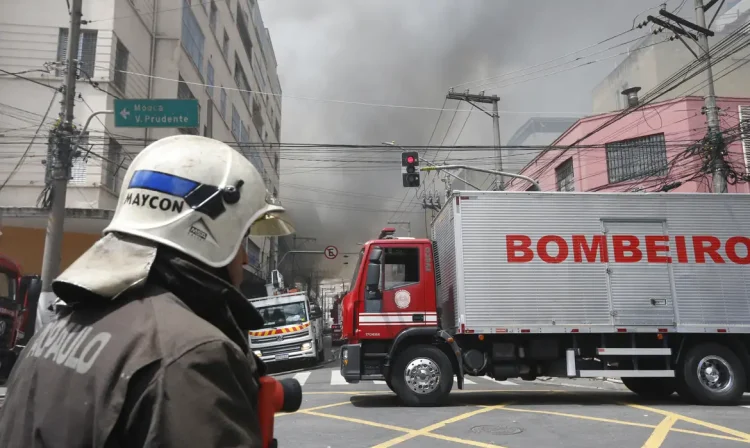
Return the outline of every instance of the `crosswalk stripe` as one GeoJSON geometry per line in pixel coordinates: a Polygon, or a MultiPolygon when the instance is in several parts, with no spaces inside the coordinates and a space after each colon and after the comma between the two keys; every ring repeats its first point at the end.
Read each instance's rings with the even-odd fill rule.
{"type": "Polygon", "coordinates": [[[302,372],[295,374],[293,378],[299,382],[300,386],[304,386],[304,385],[311,374],[311,372],[307,371],[303,372],[302,372]]]}
{"type": "Polygon", "coordinates": [[[342,375],[341,376],[340,370],[334,369],[335,370],[331,370],[331,380],[330,384],[333,385],[346,385],[348,384],[342,375]]]}

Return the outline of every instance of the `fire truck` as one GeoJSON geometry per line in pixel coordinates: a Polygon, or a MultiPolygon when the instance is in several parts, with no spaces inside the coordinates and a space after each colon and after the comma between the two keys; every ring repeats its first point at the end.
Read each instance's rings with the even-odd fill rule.
{"type": "Polygon", "coordinates": [[[36,309],[41,291],[41,279],[37,276],[23,276],[21,267],[9,258],[0,255],[0,384],[5,383],[20,352],[33,335],[36,319],[36,309]]]}
{"type": "Polygon", "coordinates": [[[499,381],[514,378],[531,381],[540,376],[574,378],[615,377],[633,392],[644,397],[661,398],[677,392],[684,400],[705,405],[737,404],[750,383],[750,194],[648,194],[461,191],[452,193],[432,223],[433,240],[394,237],[395,229],[385,228],[377,239],[364,244],[355,268],[352,285],[343,302],[343,333],[348,342],[341,350],[341,373],[348,383],[383,379],[407,406],[436,406],[445,402],[455,382],[461,390],[466,376],[488,376],[499,381]]]}

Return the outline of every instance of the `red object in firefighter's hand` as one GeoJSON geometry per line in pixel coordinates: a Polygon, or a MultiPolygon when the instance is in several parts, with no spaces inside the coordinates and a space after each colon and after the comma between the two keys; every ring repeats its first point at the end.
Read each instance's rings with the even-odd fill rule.
{"type": "Polygon", "coordinates": [[[272,377],[263,375],[260,379],[260,384],[258,404],[258,412],[264,448],[275,448],[277,443],[273,436],[274,424],[274,415],[278,412],[296,412],[300,407],[302,399],[302,390],[298,381],[294,379],[284,379],[279,381],[272,377]]]}

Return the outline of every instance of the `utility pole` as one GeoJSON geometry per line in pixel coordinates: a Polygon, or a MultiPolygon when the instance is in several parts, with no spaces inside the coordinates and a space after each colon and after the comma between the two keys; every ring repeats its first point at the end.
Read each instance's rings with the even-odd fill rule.
{"type": "MultiPolygon", "coordinates": [[[[485,96],[483,91],[478,94],[469,94],[468,90],[463,93],[454,93],[451,88],[446,97],[448,99],[453,99],[467,102],[491,117],[493,120],[493,136],[495,151],[495,171],[503,171],[503,167],[501,147],[498,103],[500,99],[497,95],[485,96]],[[474,103],[479,103],[492,104],[492,112],[491,114],[474,103]]],[[[496,184],[499,190],[504,190],[504,178],[501,174],[496,180],[496,184]]]]}
{"type": "MultiPolygon", "coordinates": [[[[713,167],[712,172],[714,193],[727,193],[727,183],[725,170],[724,149],[724,144],[721,132],[719,115],[716,103],[715,89],[708,42],[708,37],[716,34],[706,26],[705,12],[716,4],[718,0],[710,0],[704,7],[703,0],[694,0],[696,19],[696,24],[690,22],[667,11],[663,6],[659,14],[675,23],[665,21],[648,15],[647,20],[657,25],[672,31],[675,35],[693,54],[697,60],[706,64],[706,71],[708,94],[704,97],[708,129],[707,134],[713,167]],[[683,36],[695,41],[700,49],[700,56],[696,54],[683,38],[683,36]],[[688,32],[685,28],[689,28],[697,33],[688,32]]],[[[714,20],[720,11],[717,10],[714,16],[714,20]]]]}
{"type": "MultiPolygon", "coordinates": [[[[714,166],[713,175],[713,190],[717,193],[727,193],[727,182],[724,170],[724,156],[723,151],[724,147],[720,127],[720,120],[716,103],[714,82],[709,51],[708,36],[705,32],[698,32],[698,43],[702,50],[706,64],[706,72],[708,84],[708,94],[705,98],[705,102],[708,125],[708,135],[713,153],[713,162],[714,166]]],[[[705,10],[703,4],[703,0],[695,0],[696,22],[699,27],[706,29],[706,25],[705,10]]]]}
{"type": "Polygon", "coordinates": [[[73,127],[74,111],[74,103],[76,88],[78,53],[82,12],[82,0],[71,0],[70,22],[67,45],[67,70],[64,91],[64,96],[61,102],[61,115],[62,119],[55,133],[56,148],[53,153],[51,170],[52,196],[52,204],[49,216],[44,249],[42,271],[42,296],[40,300],[39,308],[47,308],[54,298],[51,285],[54,278],[59,274],[61,258],[61,250],[64,228],[66,197],[72,159],[72,155],[75,150],[77,142],[77,137],[73,127]]]}
{"type": "Polygon", "coordinates": [[[389,221],[388,224],[399,225],[406,225],[408,230],[408,236],[411,237],[411,223],[409,222],[404,221],[394,222],[389,221]]]}

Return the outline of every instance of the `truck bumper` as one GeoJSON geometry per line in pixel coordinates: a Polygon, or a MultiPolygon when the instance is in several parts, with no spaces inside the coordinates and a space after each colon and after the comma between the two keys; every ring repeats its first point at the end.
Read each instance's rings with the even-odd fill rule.
{"type": "MultiPolygon", "coordinates": [[[[263,355],[259,357],[264,363],[270,363],[282,361],[305,359],[309,358],[312,359],[316,358],[316,354],[313,346],[313,349],[302,351],[291,352],[283,353],[277,353],[269,355],[263,355]]],[[[262,355],[262,349],[260,349],[261,353],[262,355]]]]}
{"type": "Polygon", "coordinates": [[[341,347],[341,374],[348,383],[358,383],[361,378],[361,344],[346,344],[341,347]]]}

